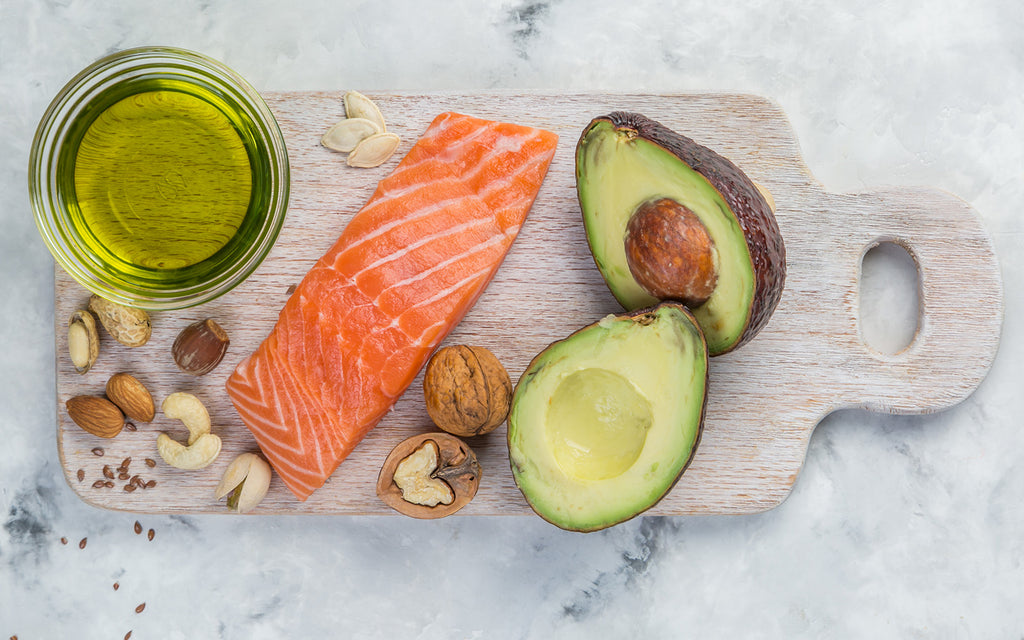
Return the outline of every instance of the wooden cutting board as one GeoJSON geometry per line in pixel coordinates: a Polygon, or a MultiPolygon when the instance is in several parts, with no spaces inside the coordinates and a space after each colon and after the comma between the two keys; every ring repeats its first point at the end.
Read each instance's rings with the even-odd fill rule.
{"type": "MultiPolygon", "coordinates": [[[[493,282],[446,342],[487,346],[503,361],[515,382],[533,356],[549,343],[620,309],[606,288],[589,254],[575,194],[573,156],[577,137],[591,118],[615,110],[639,111],[729,157],[774,195],[787,250],[788,276],[781,302],[765,331],[741,350],[712,360],[705,431],[693,464],[670,494],[648,514],[742,514],[770,509],[785,499],[799,474],[814,427],[832,410],[855,407],[890,413],[925,413],[945,409],[965,399],[981,383],[997,352],[1003,309],[1001,277],[993,246],[976,211],[956,197],[933,189],[899,188],[852,194],[828,193],[808,172],[785,114],[771,101],[747,95],[522,94],[372,93],[402,144],[397,154],[381,168],[347,168],[344,157],[319,146],[321,134],[344,115],[341,92],[273,92],[265,95],[285,135],[291,164],[291,195],[287,222],[270,256],[250,279],[222,298],[190,310],[153,313],[153,337],[146,346],[129,350],[103,334],[100,360],[90,373],[77,375],[67,354],[66,323],[72,311],[85,305],[89,294],[58,268],[55,280],[58,448],[68,482],[85,501],[103,508],[162,513],[228,512],[211,494],[233,456],[256,447],[231,405],[222,386],[232,368],[268,334],[293,285],[298,282],[438,113],[449,110],[551,129],[560,135],[559,149],[525,226],[493,282]],[[158,403],[173,391],[192,391],[206,402],[225,447],[218,461],[203,471],[185,472],[164,465],[155,451],[160,430],[184,440],[184,427],[162,416],[108,441],[84,433],[67,416],[64,401],[78,394],[102,394],[107,377],[118,371],[132,372],[149,387],[158,403]],[[866,250],[887,240],[905,247],[921,274],[919,330],[910,346],[894,356],[876,352],[865,343],[858,328],[860,266],[866,250]],[[215,318],[232,336],[227,358],[213,373],[197,379],[178,372],[169,354],[172,340],[185,325],[205,317],[215,318]],[[93,488],[105,464],[113,469],[131,456],[130,473],[158,481],[155,487],[128,493],[118,479],[113,488],[93,488]]],[[[394,514],[374,494],[376,475],[389,450],[406,436],[430,430],[419,378],[323,488],[302,504],[276,479],[256,514],[394,514]]],[[[503,427],[468,442],[480,456],[484,474],[479,494],[460,515],[531,513],[511,477],[503,427]]]]}

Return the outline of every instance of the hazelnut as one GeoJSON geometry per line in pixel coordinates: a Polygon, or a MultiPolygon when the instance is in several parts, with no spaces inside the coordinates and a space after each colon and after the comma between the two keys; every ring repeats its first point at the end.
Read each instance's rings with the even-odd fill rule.
{"type": "Polygon", "coordinates": [[[508,373],[492,352],[483,347],[458,345],[443,348],[437,351],[428,363],[424,377],[424,392],[428,414],[439,428],[455,435],[466,437],[490,433],[506,419],[510,407],[512,392],[512,384],[508,373]]]}
{"type": "Polygon", "coordinates": [[[228,335],[214,320],[209,318],[194,323],[186,327],[179,333],[172,346],[172,355],[177,365],[183,372],[197,376],[205,375],[214,369],[224,357],[230,342],[228,335]]]}
{"type": "Polygon", "coordinates": [[[476,494],[480,483],[481,471],[476,454],[461,440],[449,434],[437,432],[413,436],[398,444],[387,457],[378,476],[376,491],[383,502],[402,514],[423,519],[436,519],[455,513],[471,501],[476,494]]]}

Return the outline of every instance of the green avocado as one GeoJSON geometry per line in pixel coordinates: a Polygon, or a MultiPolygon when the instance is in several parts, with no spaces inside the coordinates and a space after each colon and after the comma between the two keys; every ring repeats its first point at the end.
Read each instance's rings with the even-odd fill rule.
{"type": "Polygon", "coordinates": [[[650,309],[606,317],[549,346],[534,358],[515,387],[508,423],[508,449],[514,480],[535,513],[562,529],[594,532],[629,519],[656,504],[675,484],[694,456],[703,426],[709,357],[703,335],[688,310],[679,303],[667,302],[650,309]]]}
{"type": "Polygon", "coordinates": [[[593,120],[582,133],[576,149],[576,172],[577,192],[591,252],[600,271],[615,298],[628,310],[647,307],[667,297],[639,283],[627,258],[626,241],[627,229],[634,214],[658,200],[678,203],[685,212],[694,214],[707,232],[717,278],[710,296],[696,304],[677,298],[687,303],[705,334],[711,356],[725,353],[747,342],[763,328],[780,300],[786,273],[785,247],[770,203],[758,187],[728,159],[640,114],[616,112],[593,120]]]}

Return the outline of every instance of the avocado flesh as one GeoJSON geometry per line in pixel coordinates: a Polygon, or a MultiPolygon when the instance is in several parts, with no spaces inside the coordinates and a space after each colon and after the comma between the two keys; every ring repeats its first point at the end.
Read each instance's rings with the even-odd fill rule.
{"type": "Polygon", "coordinates": [[[533,360],[516,387],[508,420],[508,442],[513,478],[530,505],[541,517],[566,530],[595,531],[625,521],[653,506],[671,489],[693,457],[701,432],[707,380],[707,351],[703,336],[688,310],[672,301],[641,312],[609,316],[548,347],[533,360]]]}
{"type": "Polygon", "coordinates": [[[611,292],[625,309],[632,310],[653,305],[658,301],[638,284],[629,270],[624,245],[626,227],[634,211],[644,202],[658,198],[669,198],[687,207],[700,218],[713,242],[718,264],[718,283],[710,298],[692,311],[704,332],[711,355],[726,352],[739,342],[748,324],[755,291],[755,276],[744,232],[722,195],[704,177],[663,147],[626,128],[618,128],[608,120],[596,120],[581,137],[577,153],[577,188],[588,240],[595,261],[611,292]]]}

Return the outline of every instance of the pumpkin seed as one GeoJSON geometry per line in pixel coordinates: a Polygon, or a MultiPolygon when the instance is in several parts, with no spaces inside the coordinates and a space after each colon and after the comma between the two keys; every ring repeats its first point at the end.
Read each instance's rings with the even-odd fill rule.
{"type": "Polygon", "coordinates": [[[385,132],[386,128],[383,116],[380,110],[374,102],[362,94],[356,91],[349,91],[345,93],[343,100],[347,118],[351,119],[358,118],[369,120],[377,124],[380,132],[385,132]]]}
{"type": "Polygon", "coordinates": [[[370,136],[361,141],[350,154],[347,159],[347,164],[352,167],[369,168],[379,166],[389,159],[396,150],[400,142],[399,137],[392,133],[379,133],[370,136]]]}
{"type": "Polygon", "coordinates": [[[380,127],[373,121],[363,118],[347,118],[332,126],[323,136],[321,142],[323,146],[335,151],[346,153],[351,152],[361,141],[370,136],[381,132],[380,127]]]}

